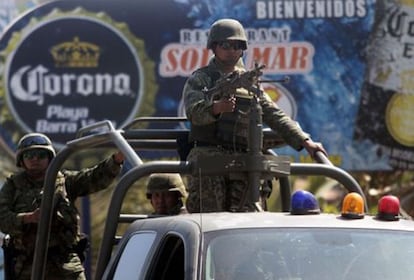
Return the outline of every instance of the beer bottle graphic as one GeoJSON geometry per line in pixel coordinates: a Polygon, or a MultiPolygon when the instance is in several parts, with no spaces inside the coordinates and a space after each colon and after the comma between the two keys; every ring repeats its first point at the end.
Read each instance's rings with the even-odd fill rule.
{"type": "MultiPolygon", "coordinates": [[[[387,148],[393,158],[394,166],[407,167],[407,154],[401,157],[395,154],[403,154],[407,152],[412,155],[414,151],[414,0],[383,0],[376,2],[375,19],[366,52],[366,69],[354,134],[355,140],[369,139],[375,144],[379,144],[387,148]],[[400,166],[401,161],[405,164],[400,166]]],[[[409,156],[408,161],[414,164],[414,156],[409,156]]]]}

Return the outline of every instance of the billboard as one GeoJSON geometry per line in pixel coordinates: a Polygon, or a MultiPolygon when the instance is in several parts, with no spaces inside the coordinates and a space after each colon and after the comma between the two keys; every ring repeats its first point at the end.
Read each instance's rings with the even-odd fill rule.
{"type": "MultiPolygon", "coordinates": [[[[296,0],[288,1],[266,0],[218,0],[214,1],[166,0],[141,1],[79,0],[49,2],[35,7],[22,15],[4,30],[0,43],[1,86],[0,90],[1,106],[0,124],[2,137],[13,143],[25,132],[34,131],[46,133],[58,146],[74,138],[76,130],[87,124],[107,119],[119,127],[137,117],[144,116],[184,116],[181,93],[185,80],[196,69],[207,64],[212,52],[205,48],[210,25],[219,18],[235,18],[244,25],[249,43],[244,55],[245,68],[250,69],[257,63],[266,65],[262,79],[275,80],[288,76],[290,83],[267,83],[263,85],[267,93],[316,141],[323,143],[333,163],[349,171],[364,170],[390,170],[396,168],[413,169],[413,157],[402,156],[392,157],[392,148],[396,145],[376,141],[370,132],[361,134],[384,120],[366,116],[360,109],[368,71],[368,52],[378,12],[375,0],[296,0]]],[[[413,146],[413,135],[397,133],[400,127],[407,128],[407,123],[392,121],[401,117],[395,109],[387,121],[393,123],[393,133],[403,139],[398,151],[409,151],[413,146]]],[[[290,155],[295,162],[311,161],[305,152],[298,153],[288,146],[275,150],[280,154],[290,155]]],[[[384,1],[395,8],[411,12],[411,7],[384,1]]],[[[408,102],[397,100],[393,103],[400,107],[408,102]]],[[[388,15],[389,6],[381,10],[388,15]]]]}

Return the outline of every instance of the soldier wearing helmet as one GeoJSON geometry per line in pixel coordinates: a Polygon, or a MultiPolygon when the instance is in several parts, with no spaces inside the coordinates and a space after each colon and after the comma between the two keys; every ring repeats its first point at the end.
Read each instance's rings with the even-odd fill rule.
{"type": "Polygon", "coordinates": [[[215,45],[220,42],[224,42],[230,40],[234,41],[238,41],[241,45],[242,50],[247,50],[247,40],[244,29],[240,22],[236,20],[232,19],[223,19],[217,21],[211,26],[208,38],[207,45],[207,49],[213,49],[215,45]]]}
{"type": "MultiPolygon", "coordinates": [[[[215,155],[245,153],[247,151],[249,118],[250,100],[254,98],[249,90],[242,87],[217,95],[212,98],[206,94],[205,89],[210,89],[217,85],[224,77],[236,72],[241,73],[246,71],[243,61],[243,55],[248,46],[244,29],[241,23],[234,19],[220,19],[212,24],[210,30],[207,41],[207,48],[214,53],[207,66],[196,70],[187,80],[183,89],[183,99],[187,117],[191,124],[189,139],[193,146],[187,157],[187,161],[195,161],[199,155],[215,155]]],[[[192,176],[188,177],[188,186],[189,196],[186,202],[188,212],[245,211],[255,211],[255,205],[242,205],[244,200],[242,198],[247,189],[246,180],[233,179],[228,176],[192,176]]],[[[282,136],[285,142],[297,150],[306,149],[312,157],[317,151],[326,152],[320,144],[313,142],[307,134],[274,103],[266,93],[262,92],[258,97],[258,101],[261,106],[263,122],[282,136]]]]}
{"type": "Polygon", "coordinates": [[[17,146],[16,157],[16,167],[22,167],[23,161],[23,155],[24,153],[26,158],[28,155],[41,154],[46,156],[50,160],[55,157],[56,153],[54,148],[53,148],[51,140],[45,135],[40,133],[29,133],[21,138],[17,146]]]}
{"type": "Polygon", "coordinates": [[[184,184],[180,175],[173,173],[157,173],[150,175],[148,183],[146,195],[154,209],[154,214],[161,215],[175,215],[186,212],[183,202],[187,195],[184,184]]]}
{"type": "MultiPolygon", "coordinates": [[[[14,265],[5,268],[8,273],[9,279],[30,279],[31,275],[34,249],[37,231],[37,226],[40,216],[40,204],[42,197],[42,192],[46,171],[51,161],[55,157],[56,153],[51,141],[46,135],[39,133],[30,133],[23,136],[18,143],[16,153],[16,166],[22,170],[12,175],[7,179],[0,191],[0,230],[11,237],[8,252],[13,251],[13,256],[7,255],[5,263],[14,265]]],[[[101,190],[109,186],[120,172],[124,157],[121,153],[117,152],[107,159],[93,167],[75,171],[63,170],[57,173],[55,188],[55,196],[53,208],[53,218],[51,228],[46,268],[46,272],[50,279],[86,279],[82,263],[84,248],[80,248],[81,238],[79,219],[79,213],[75,205],[76,198],[101,190]]]]}

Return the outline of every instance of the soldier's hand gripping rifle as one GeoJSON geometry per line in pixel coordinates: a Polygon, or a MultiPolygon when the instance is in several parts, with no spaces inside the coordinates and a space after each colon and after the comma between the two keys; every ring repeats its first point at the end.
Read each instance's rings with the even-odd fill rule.
{"type": "Polygon", "coordinates": [[[209,100],[211,101],[219,99],[222,97],[230,97],[230,95],[234,93],[235,89],[240,88],[244,88],[255,94],[257,94],[261,92],[257,85],[259,81],[259,77],[263,74],[262,69],[265,68],[265,65],[260,65],[256,64],[253,70],[243,72],[235,71],[226,75],[218,80],[215,85],[209,89],[204,89],[203,92],[209,96],[209,100]]]}

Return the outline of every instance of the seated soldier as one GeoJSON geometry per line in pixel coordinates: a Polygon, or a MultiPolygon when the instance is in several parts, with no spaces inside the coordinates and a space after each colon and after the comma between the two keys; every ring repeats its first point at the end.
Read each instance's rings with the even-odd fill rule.
{"type": "Polygon", "coordinates": [[[174,215],[181,214],[186,212],[182,199],[187,197],[187,193],[183,182],[179,174],[171,173],[158,173],[150,175],[149,180],[147,186],[147,191],[146,195],[154,209],[153,214],[160,215],[174,215]]]}

